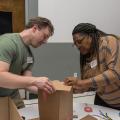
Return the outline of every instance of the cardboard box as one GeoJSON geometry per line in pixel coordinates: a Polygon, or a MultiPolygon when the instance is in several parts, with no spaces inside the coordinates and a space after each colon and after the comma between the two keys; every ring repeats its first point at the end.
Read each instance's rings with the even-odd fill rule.
{"type": "Polygon", "coordinates": [[[94,117],[90,115],[88,115],[83,118],[79,120],[99,120],[94,117]]]}
{"type": "Polygon", "coordinates": [[[47,99],[44,99],[41,91],[39,91],[38,97],[39,103],[38,101],[39,106],[40,118],[40,120],[72,120],[73,112],[73,100],[72,87],[70,86],[66,86],[62,83],[64,82],[55,81],[52,81],[53,84],[56,90],[56,92],[52,94],[47,96],[47,99]]]}
{"type": "Polygon", "coordinates": [[[16,106],[12,100],[10,98],[6,97],[0,97],[0,120],[22,120],[22,119],[19,114],[17,110],[16,106]]]}
{"type": "Polygon", "coordinates": [[[36,119],[30,119],[33,120],[41,120],[38,118],[34,118],[36,119]]]}

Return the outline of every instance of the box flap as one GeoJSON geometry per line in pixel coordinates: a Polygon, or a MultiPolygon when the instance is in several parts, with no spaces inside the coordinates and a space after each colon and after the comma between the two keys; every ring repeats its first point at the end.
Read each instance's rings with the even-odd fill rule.
{"type": "Polygon", "coordinates": [[[40,119],[43,120],[58,120],[59,116],[59,108],[60,94],[59,96],[58,92],[53,93],[55,94],[48,95],[47,99],[45,101],[44,99],[41,91],[39,91],[38,100],[40,101],[38,102],[39,106],[40,119]]]}
{"type": "Polygon", "coordinates": [[[90,115],[88,115],[83,118],[79,120],[99,120],[94,117],[90,115]]]}
{"type": "Polygon", "coordinates": [[[29,119],[32,120],[40,120],[40,118],[35,118],[33,119],[29,119]]]}
{"type": "Polygon", "coordinates": [[[9,116],[8,103],[8,97],[0,97],[0,119],[3,120],[9,120],[9,116]]]}
{"type": "Polygon", "coordinates": [[[7,97],[0,97],[0,120],[22,120],[17,110],[17,108],[13,101],[12,102],[11,98],[7,97]]]}
{"type": "Polygon", "coordinates": [[[73,95],[72,91],[68,92],[60,92],[59,95],[60,93],[59,107],[59,120],[72,120],[73,116],[73,95]]]}
{"type": "Polygon", "coordinates": [[[63,83],[65,82],[61,82],[58,80],[53,80],[52,83],[53,85],[57,91],[68,91],[68,92],[72,90],[72,86],[67,86],[63,83]]]}
{"type": "Polygon", "coordinates": [[[10,119],[8,120],[22,120],[22,118],[21,118],[19,113],[18,112],[17,108],[13,101],[12,102],[11,98],[9,98],[9,112],[10,116],[9,114],[10,119]]]}

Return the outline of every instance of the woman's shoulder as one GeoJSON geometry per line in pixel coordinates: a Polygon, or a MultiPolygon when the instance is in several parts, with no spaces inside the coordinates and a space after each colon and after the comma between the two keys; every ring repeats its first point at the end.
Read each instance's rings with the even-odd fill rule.
{"type": "Polygon", "coordinates": [[[101,40],[103,44],[105,44],[116,43],[116,41],[120,40],[120,35],[119,37],[117,36],[109,35],[107,36],[101,37],[101,40]]]}

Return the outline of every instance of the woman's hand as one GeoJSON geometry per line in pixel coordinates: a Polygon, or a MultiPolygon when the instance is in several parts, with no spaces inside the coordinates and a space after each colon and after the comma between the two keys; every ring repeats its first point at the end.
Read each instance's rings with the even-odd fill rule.
{"type": "Polygon", "coordinates": [[[75,77],[68,77],[64,79],[64,80],[65,85],[74,86],[72,85],[77,85],[77,83],[78,79],[75,77]]]}
{"type": "Polygon", "coordinates": [[[89,88],[86,84],[86,80],[81,80],[75,77],[67,77],[67,79],[66,77],[64,81],[65,85],[68,85],[73,87],[73,92],[76,93],[81,93],[85,92],[89,90],[89,88]]]}

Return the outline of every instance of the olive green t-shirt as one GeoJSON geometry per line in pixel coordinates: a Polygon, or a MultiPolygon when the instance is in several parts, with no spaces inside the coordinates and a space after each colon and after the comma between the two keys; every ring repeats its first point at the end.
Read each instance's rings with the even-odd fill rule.
{"type": "MultiPolygon", "coordinates": [[[[28,46],[24,44],[22,39],[19,34],[20,33],[12,33],[10,34],[5,34],[0,36],[0,61],[2,61],[6,62],[10,64],[9,72],[14,73],[12,74],[22,75],[22,73],[26,70],[28,70],[32,68],[34,59],[33,56],[33,55],[29,47],[30,46],[28,46]]],[[[17,91],[18,93],[18,90],[14,89],[12,89],[0,88],[0,96],[2,97],[6,96],[10,96],[14,98],[17,91]]]]}

